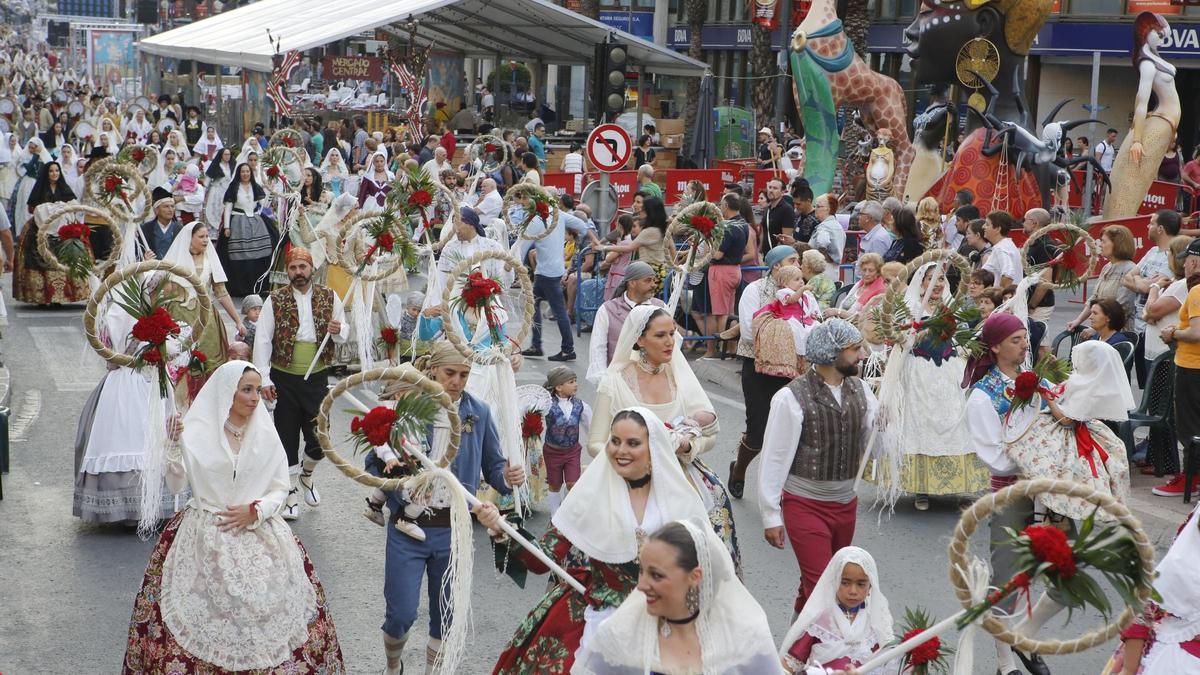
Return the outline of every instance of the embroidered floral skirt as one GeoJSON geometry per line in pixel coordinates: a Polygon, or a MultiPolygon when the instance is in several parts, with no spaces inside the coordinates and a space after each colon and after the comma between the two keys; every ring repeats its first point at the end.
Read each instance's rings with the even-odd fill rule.
{"type": "MultiPolygon", "coordinates": [[[[1046,478],[1073,481],[1110,495],[1123,504],[1130,494],[1129,471],[1124,443],[1106,426],[1099,422],[1086,423],[1086,434],[1076,432],[1074,428],[1063,427],[1054,420],[1052,415],[1044,413],[1038,415],[1028,430],[1015,441],[1007,445],[1006,453],[1020,468],[1021,476],[1029,479],[1046,478]]],[[[1095,508],[1089,502],[1063,495],[1044,494],[1036,498],[1048,509],[1057,514],[1078,520],[1086,518],[1095,508]]],[[[1105,511],[1097,511],[1097,520],[1114,520],[1105,511]]]]}
{"type": "Polygon", "coordinates": [[[90,293],[86,282],[70,280],[65,272],[48,270],[36,252],[37,227],[31,219],[21,234],[15,253],[13,280],[13,295],[16,300],[31,304],[72,303],[86,301],[90,293]]]}
{"type": "MultiPolygon", "coordinates": [[[[990,470],[972,453],[963,455],[934,456],[917,454],[905,454],[901,474],[901,487],[904,493],[922,495],[945,495],[972,494],[986,491],[990,484],[990,470]]],[[[886,470],[881,463],[872,461],[866,472],[868,479],[877,484],[881,483],[881,473],[886,470]]]]}
{"type": "MultiPolygon", "coordinates": [[[[198,675],[219,675],[230,672],[194,657],[179,645],[163,621],[159,603],[162,593],[163,567],[186,510],[171,519],[164,529],[149,561],[141,590],[136,598],[130,626],[123,672],[127,674],[198,675]]],[[[325,595],[302,544],[296,539],[308,578],[313,585],[317,601],[317,613],[308,625],[308,640],[295,649],[288,660],[271,668],[237,671],[257,675],[269,675],[277,673],[322,675],[344,673],[343,658],[333,623],[328,614],[325,595]]]]}

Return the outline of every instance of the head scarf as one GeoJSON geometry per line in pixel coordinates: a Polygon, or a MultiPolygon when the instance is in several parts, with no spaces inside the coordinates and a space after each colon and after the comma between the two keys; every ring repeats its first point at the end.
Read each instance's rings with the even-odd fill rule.
{"type": "MultiPolygon", "coordinates": [[[[196,272],[202,281],[206,281],[200,271],[195,269],[195,265],[190,248],[193,235],[197,227],[206,227],[202,222],[196,221],[183,227],[174,240],[165,257],[164,261],[173,263],[185,271],[196,272]]],[[[210,276],[211,284],[227,283],[227,277],[211,238],[207,238],[204,254],[206,271],[210,276]]],[[[188,298],[194,297],[196,292],[187,282],[180,278],[172,275],[172,281],[187,289],[188,298]]]]}
{"type": "Polygon", "coordinates": [[[648,263],[641,261],[633,261],[627,266],[624,277],[625,281],[633,281],[653,277],[655,276],[655,271],[648,263]]]}
{"type": "Polygon", "coordinates": [[[53,161],[51,156],[40,138],[34,137],[27,142],[24,152],[22,162],[27,162],[31,159],[36,156],[44,163],[48,163],[53,161]]]}
{"type": "Polygon", "coordinates": [[[152,210],[156,211],[161,206],[174,204],[174,197],[163,197],[155,201],[152,206],[152,210]]]}
{"type": "Polygon", "coordinates": [[[829,365],[834,363],[842,350],[862,342],[862,336],[858,329],[850,322],[840,319],[830,319],[814,327],[808,336],[806,344],[806,356],[809,361],[818,365],[829,365]]]}
{"type": "Polygon", "coordinates": [[[224,146],[218,131],[214,127],[210,127],[205,124],[199,140],[193,147],[193,152],[198,155],[207,156],[210,160],[220,153],[224,146]],[[208,140],[207,133],[208,129],[213,129],[214,133],[214,137],[212,141],[208,140]],[[214,147],[210,149],[210,144],[214,147]]]}
{"type": "Polygon", "coordinates": [[[994,353],[990,350],[1015,333],[1021,330],[1027,330],[1026,324],[1013,315],[993,312],[984,323],[980,332],[980,340],[984,346],[984,350],[977,356],[969,357],[962,386],[968,388],[981,379],[997,362],[994,353]]]}
{"type": "MultiPolygon", "coordinates": [[[[775,647],[764,611],[737,577],[728,551],[707,520],[688,519],[676,521],[690,533],[696,552],[697,565],[702,574],[699,590],[699,613],[696,619],[696,628],[701,650],[701,672],[707,675],[755,675],[780,672],[775,647]]],[[[576,659],[576,673],[651,672],[658,654],[658,619],[648,613],[645,594],[635,589],[611,616],[603,622],[592,639],[580,651],[576,659]]]]}
{"type": "MultiPolygon", "coordinates": [[[[939,278],[945,281],[946,277],[938,261],[926,263],[917,269],[906,288],[904,298],[907,305],[914,318],[922,318],[924,314],[923,303],[928,294],[932,301],[932,290],[939,278]],[[929,287],[925,289],[921,288],[923,280],[928,272],[935,267],[939,268],[930,275],[929,287]]],[[[939,299],[945,304],[950,302],[952,298],[948,288],[948,281],[944,283],[942,294],[939,299]]]]}
{"type": "Polygon", "coordinates": [[[545,381],[542,386],[553,395],[557,387],[573,380],[577,380],[578,376],[568,366],[556,366],[547,373],[545,381]]]}
{"type": "Polygon", "coordinates": [[[307,249],[298,246],[292,245],[288,249],[285,255],[285,265],[298,260],[307,261],[311,266],[313,263],[313,258],[311,254],[307,249]]]}
{"type": "Polygon", "coordinates": [[[482,237],[486,236],[485,229],[481,223],[478,213],[468,207],[464,206],[460,208],[462,220],[473,227],[478,236],[482,237]]]}
{"type": "Polygon", "coordinates": [[[327,152],[320,166],[321,173],[326,176],[330,175],[330,170],[332,166],[330,159],[333,155],[337,154],[339,159],[336,172],[344,177],[347,173],[346,166],[340,155],[340,150],[337,148],[330,148],[327,152]]]}
{"type": "Polygon", "coordinates": [[[1200,586],[1196,578],[1196,561],[1200,555],[1200,505],[1193,510],[1168,551],[1156,567],[1157,577],[1153,583],[1154,588],[1163,599],[1157,604],[1184,623],[1183,630],[1168,637],[1162,631],[1170,625],[1165,622],[1158,629],[1158,639],[1182,642],[1191,639],[1197,632],[1200,621],[1200,586]]]}
{"type": "MultiPolygon", "coordinates": [[[[640,358],[635,344],[646,328],[652,316],[659,312],[669,316],[664,308],[651,304],[643,304],[632,308],[623,325],[613,352],[612,359],[598,386],[599,392],[606,393],[615,401],[626,400],[633,394],[626,394],[628,386],[624,384],[623,371],[640,358]]],[[[715,414],[715,409],[680,348],[682,340],[677,336],[670,364],[670,374],[680,395],[685,401],[686,413],[690,415],[706,412],[715,414]]]]}
{"type": "Polygon", "coordinates": [[[855,546],[848,546],[838,550],[824,570],[801,612],[786,634],[779,653],[784,654],[813,627],[836,634],[842,639],[834,642],[821,641],[813,647],[811,659],[819,663],[826,663],[846,656],[857,657],[870,654],[875,644],[885,644],[893,638],[893,622],[888,601],[882,590],[875,561],[868,551],[855,546]],[[852,620],[847,619],[838,606],[837,594],[844,567],[848,564],[855,564],[862,568],[872,585],[863,606],[852,620]]]}
{"type": "Polygon", "coordinates": [[[11,142],[14,138],[14,134],[10,133],[4,133],[0,135],[0,164],[11,164],[16,161],[11,144],[11,142]]]}
{"type": "Polygon", "coordinates": [[[388,157],[386,152],[377,150],[368,157],[363,169],[362,176],[367,179],[378,182],[375,177],[376,173],[374,167],[374,157],[381,156],[384,160],[384,172],[386,176],[385,182],[391,182],[395,177],[388,167],[388,157]]]}
{"type": "Polygon", "coordinates": [[[1072,350],[1071,357],[1072,373],[1064,383],[1064,392],[1057,405],[1068,418],[1079,421],[1104,420],[1118,422],[1128,419],[1128,411],[1135,407],[1126,372],[1120,355],[1114,347],[1100,340],[1089,340],[1076,345],[1072,350]]]}
{"type": "Polygon", "coordinates": [[[777,245],[769,250],[765,256],[765,264],[769,269],[774,267],[788,257],[793,255],[797,255],[796,249],[787,245],[777,245]]]}
{"type": "Polygon", "coordinates": [[[606,457],[598,457],[590,463],[553,516],[552,523],[573,545],[589,557],[610,564],[626,563],[636,559],[639,551],[637,532],[644,524],[653,527],[668,521],[692,518],[707,522],[707,514],[703,502],[684,474],[675,453],[675,444],[662,420],[646,407],[632,407],[623,409],[637,413],[645,422],[648,432],[652,478],[649,499],[642,523],[638,523],[629,500],[629,487],[606,457]]]}
{"type": "Polygon", "coordinates": [[[245,296],[241,304],[241,311],[243,315],[246,315],[251,309],[263,307],[263,300],[258,294],[252,294],[251,295],[245,296]]]}
{"type": "Polygon", "coordinates": [[[470,366],[471,362],[465,357],[447,340],[443,340],[434,343],[427,354],[418,358],[413,365],[419,370],[427,372],[434,368],[446,366],[470,366]]]}

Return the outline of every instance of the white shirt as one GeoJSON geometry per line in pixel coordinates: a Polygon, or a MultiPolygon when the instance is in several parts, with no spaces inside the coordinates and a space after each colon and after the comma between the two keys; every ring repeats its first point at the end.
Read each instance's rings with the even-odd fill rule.
{"type": "MultiPolygon", "coordinates": [[[[262,375],[262,387],[272,386],[269,378],[275,328],[272,297],[268,297],[263,304],[256,327],[255,339],[253,349],[253,363],[262,375]]],[[[318,343],[325,337],[316,335],[312,312],[312,285],[304,295],[292,287],[292,294],[296,304],[299,324],[295,340],[299,342],[309,342],[318,343]]],[[[342,322],[340,332],[331,334],[332,342],[339,344],[344,343],[349,332],[348,325],[345,321],[343,303],[335,292],[332,318],[342,322]]]]}
{"type": "Polygon", "coordinates": [[[489,93],[483,95],[481,102],[481,107],[485,109],[494,106],[494,95],[489,93]]]}
{"type": "Polygon", "coordinates": [[[760,287],[768,277],[763,277],[747,285],[743,291],[738,307],[738,316],[740,328],[740,336],[737,350],[739,355],[753,357],[753,327],[752,323],[755,313],[765,304],[760,297],[761,293],[760,287]]]}
{"type": "MultiPolygon", "coordinates": [[[[1177,326],[1179,322],[1178,310],[1166,314],[1152,325],[1146,325],[1145,334],[1145,358],[1148,362],[1169,349],[1161,338],[1161,331],[1168,327],[1177,326]]],[[[1171,284],[1160,294],[1159,299],[1168,298],[1175,298],[1181,306],[1186,303],[1188,291],[1186,279],[1178,279],[1171,284]]]]}
{"type": "MultiPolygon", "coordinates": [[[[1137,269],[1141,278],[1149,279],[1159,274],[1169,277],[1174,277],[1169,266],[1168,253],[1156,245],[1149,250],[1137,264],[1137,269]]],[[[1148,299],[1148,295],[1139,294],[1135,304],[1135,312],[1133,317],[1133,324],[1135,332],[1142,332],[1146,330],[1146,324],[1142,316],[1148,299]]]]}
{"type": "Polygon", "coordinates": [[[840,272],[838,266],[842,262],[846,240],[846,232],[836,218],[830,217],[819,223],[812,234],[810,241],[811,246],[823,252],[830,259],[831,264],[827,265],[823,274],[831,279],[838,280],[840,272]]]}
{"type": "MultiPolygon", "coordinates": [[[[804,410],[790,388],[784,387],[772,397],[769,415],[764,433],[759,478],[759,506],[764,529],[782,526],[783,522],[780,505],[784,486],[787,480],[803,430],[804,410]]],[[[862,387],[867,405],[867,413],[864,419],[863,432],[868,436],[879,407],[878,399],[865,382],[862,387]]],[[[833,386],[826,384],[836,401],[841,404],[843,385],[833,386]]]]}
{"type": "Polygon", "coordinates": [[[486,226],[499,217],[503,201],[497,189],[493,190],[485,195],[481,195],[473,207],[480,217],[480,222],[486,226]]]}
{"type": "Polygon", "coordinates": [[[1014,285],[1024,279],[1024,267],[1021,260],[1020,252],[1010,238],[1005,237],[993,246],[981,269],[991,271],[994,276],[993,287],[1002,287],[1001,278],[1008,277],[1014,285]]]}
{"type": "Polygon", "coordinates": [[[1096,144],[1094,152],[1102,168],[1107,172],[1111,172],[1115,158],[1116,148],[1106,140],[1096,144]]]}
{"type": "Polygon", "coordinates": [[[428,161],[422,166],[422,170],[433,180],[440,180],[440,175],[443,170],[453,170],[453,167],[449,160],[445,160],[440,163],[435,158],[428,161]]]}
{"type": "Polygon", "coordinates": [[[563,172],[568,173],[578,173],[583,171],[583,155],[577,152],[572,153],[569,153],[563,158],[562,167],[563,172]]]}
{"type": "MultiPolygon", "coordinates": [[[[460,262],[484,250],[501,251],[506,252],[505,248],[496,240],[477,235],[468,242],[455,237],[445,245],[438,261],[438,270],[442,276],[443,288],[449,275],[460,262]]],[[[504,273],[502,261],[492,259],[483,262],[487,269],[487,275],[495,279],[503,278],[511,281],[515,273],[504,273]]]]}
{"type": "MultiPolygon", "coordinates": [[[[966,410],[966,422],[976,456],[997,476],[1014,476],[1018,471],[1017,465],[1005,454],[1003,439],[1006,425],[994,408],[991,398],[981,390],[973,389],[968,398],[966,410]]],[[[1031,405],[1013,414],[1017,416],[1027,410],[1036,410],[1036,406],[1031,405]]],[[[1013,381],[1005,376],[1006,384],[1013,381]]]]}
{"type": "MultiPolygon", "coordinates": [[[[609,317],[606,306],[602,304],[595,314],[591,333],[592,337],[589,344],[589,362],[585,379],[594,384],[598,385],[607,369],[609,363],[607,350],[608,346],[609,317]]],[[[626,293],[621,297],[631,309],[636,306],[626,293]]]]}
{"type": "Polygon", "coordinates": [[[180,196],[184,197],[184,201],[176,204],[176,210],[185,211],[191,213],[199,213],[204,207],[206,190],[204,186],[197,182],[196,189],[192,192],[176,192],[174,196],[180,196]]]}

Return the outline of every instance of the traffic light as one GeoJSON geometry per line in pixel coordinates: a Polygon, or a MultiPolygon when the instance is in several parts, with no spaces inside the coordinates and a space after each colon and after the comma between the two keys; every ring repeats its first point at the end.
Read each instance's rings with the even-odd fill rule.
{"type": "Polygon", "coordinates": [[[628,65],[628,46],[621,43],[605,43],[603,47],[604,58],[602,71],[600,106],[606,117],[612,118],[624,112],[625,102],[626,69],[628,65]]]}

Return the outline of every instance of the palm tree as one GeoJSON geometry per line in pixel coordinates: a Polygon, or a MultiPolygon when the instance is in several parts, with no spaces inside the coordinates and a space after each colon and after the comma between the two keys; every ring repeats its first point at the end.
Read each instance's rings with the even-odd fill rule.
{"type": "Polygon", "coordinates": [[[755,77],[751,92],[751,99],[756,118],[756,124],[769,124],[774,117],[775,105],[776,80],[768,76],[777,74],[776,57],[771,45],[771,34],[765,27],[753,22],[750,27],[751,35],[751,76],[755,77]]]}
{"type": "MultiPolygon", "coordinates": [[[[703,60],[702,37],[702,32],[704,20],[707,14],[708,0],[685,0],[684,9],[689,28],[690,43],[687,56],[697,60],[703,60]]],[[[695,127],[700,91],[700,78],[693,77],[688,79],[687,88],[687,104],[685,114],[685,134],[691,135],[695,127]]]]}
{"type": "Polygon", "coordinates": [[[845,15],[843,27],[846,37],[850,39],[858,56],[865,61],[868,57],[866,47],[870,23],[870,16],[868,8],[868,0],[846,0],[845,15]]]}

